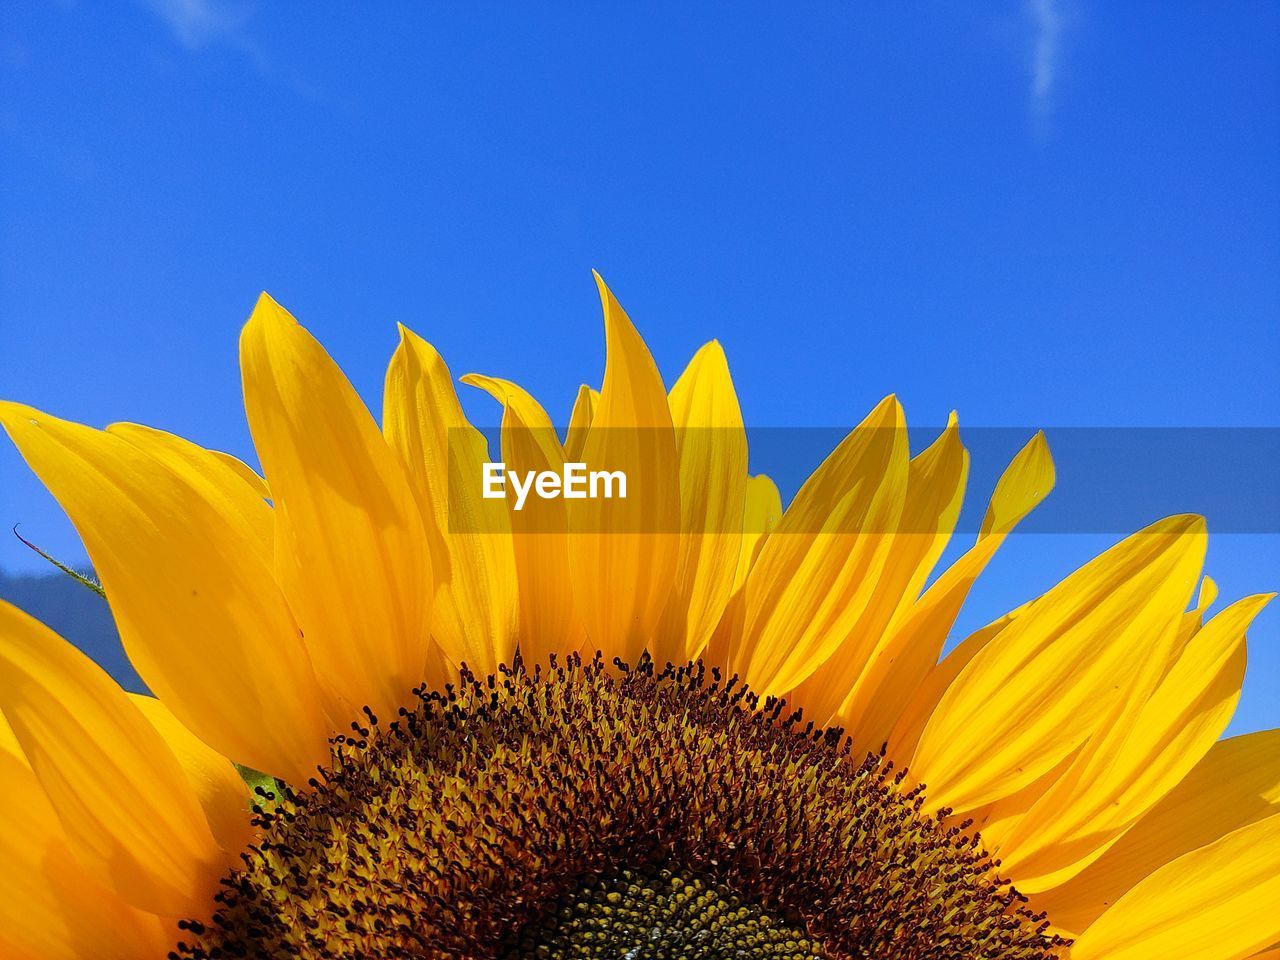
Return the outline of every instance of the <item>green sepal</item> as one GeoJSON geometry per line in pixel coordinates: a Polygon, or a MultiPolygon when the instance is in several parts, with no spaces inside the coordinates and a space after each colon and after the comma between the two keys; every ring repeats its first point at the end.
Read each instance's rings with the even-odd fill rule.
{"type": "Polygon", "coordinates": [[[26,546],[62,572],[92,591],[102,598],[106,599],[105,591],[99,582],[77,571],[68,565],[60,561],[18,533],[17,524],[13,528],[14,535],[26,546]]]}

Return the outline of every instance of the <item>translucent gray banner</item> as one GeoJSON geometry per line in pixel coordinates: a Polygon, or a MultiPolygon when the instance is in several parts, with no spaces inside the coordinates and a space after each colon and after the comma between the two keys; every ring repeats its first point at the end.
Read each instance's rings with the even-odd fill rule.
{"type": "MultiPolygon", "coordinates": [[[[1280,533],[1280,427],[1160,427],[1156,428],[1062,427],[1044,429],[1057,473],[1053,492],[1019,525],[1018,532],[1127,534],[1162,516],[1189,512],[1204,515],[1213,533],[1280,533]]],[[[714,448],[736,456],[742,439],[729,431],[600,430],[585,449],[562,448],[565,431],[509,430],[504,448],[497,428],[483,431],[489,451],[477,453],[474,435],[450,431],[449,528],[456,532],[492,530],[514,518],[526,532],[564,532],[566,521],[578,532],[673,532],[680,527],[670,508],[670,497],[654,490],[670,480],[672,463],[714,448]],[[495,511],[502,499],[483,499],[484,463],[505,463],[507,511],[495,511]],[[619,497],[617,477],[610,477],[611,494],[606,496],[603,475],[591,496],[591,473],[626,473],[626,497],[619,497]],[[560,456],[584,466],[566,477],[560,456]],[[558,482],[537,480],[528,473],[558,472],[558,482]],[[517,485],[526,489],[519,517],[515,515],[517,485]]],[[[790,428],[748,428],[746,433],[750,474],[767,474],[779,487],[786,506],[809,477],[847,437],[849,429],[818,427],[790,428]]],[[[1001,474],[1037,430],[1023,427],[961,427],[960,438],[969,455],[968,483],[956,532],[973,533],[981,526],[988,499],[1001,474]]],[[[873,486],[888,469],[895,440],[888,430],[862,431],[859,466],[847,474],[873,486]]],[[[879,532],[882,526],[908,533],[933,533],[934,520],[896,517],[890,521],[866,517],[858,532],[879,532]]],[[[913,457],[936,440],[943,428],[912,427],[906,439],[913,457]]],[[[709,511],[704,533],[741,528],[731,511],[709,511]]],[[[810,522],[790,525],[791,532],[817,533],[827,518],[815,510],[810,522]]],[[[703,469],[693,470],[716,496],[735,496],[703,469]]],[[[832,509],[840,491],[830,492],[832,509]]]]}

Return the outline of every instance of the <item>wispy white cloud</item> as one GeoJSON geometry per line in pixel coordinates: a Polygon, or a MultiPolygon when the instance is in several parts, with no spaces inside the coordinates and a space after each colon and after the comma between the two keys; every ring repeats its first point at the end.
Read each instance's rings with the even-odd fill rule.
{"type": "Polygon", "coordinates": [[[1051,111],[1055,86],[1058,79],[1063,25],[1063,16],[1057,0],[1025,0],[1026,11],[1033,28],[1033,42],[1030,75],[1030,95],[1033,108],[1043,117],[1051,111]]]}
{"type": "Polygon", "coordinates": [[[249,17],[249,10],[244,6],[228,4],[219,0],[145,0],[146,5],[167,24],[177,40],[188,49],[199,49],[214,41],[234,40],[249,17]]]}
{"type": "Polygon", "coordinates": [[[220,46],[237,52],[249,61],[261,77],[277,77],[301,95],[314,99],[315,91],[298,77],[290,73],[281,77],[263,45],[247,28],[255,10],[249,0],[142,0],[143,4],[165,24],[176,41],[191,52],[199,51],[207,47],[220,46]]]}

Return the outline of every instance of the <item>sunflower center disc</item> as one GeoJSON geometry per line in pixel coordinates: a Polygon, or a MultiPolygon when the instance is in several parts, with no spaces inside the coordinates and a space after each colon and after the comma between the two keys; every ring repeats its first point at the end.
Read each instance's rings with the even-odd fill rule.
{"type": "Polygon", "coordinates": [[[1064,946],[997,870],[977,839],[927,811],[924,794],[882,757],[853,758],[840,732],[819,730],[697,664],[659,670],[647,660],[635,667],[574,659],[547,669],[510,668],[483,680],[468,676],[443,692],[420,691],[418,705],[388,722],[371,716],[335,740],[331,767],[302,791],[288,790],[258,810],[259,841],[224,884],[207,916],[183,923],[176,957],[329,960],[601,960],[822,958],[840,960],[1057,960],[1064,946]]]}
{"type": "Polygon", "coordinates": [[[687,879],[665,868],[618,869],[588,880],[541,918],[515,935],[504,960],[736,960],[808,960],[825,957],[817,942],[800,929],[774,920],[755,907],[743,904],[723,886],[698,879],[687,879]]]}

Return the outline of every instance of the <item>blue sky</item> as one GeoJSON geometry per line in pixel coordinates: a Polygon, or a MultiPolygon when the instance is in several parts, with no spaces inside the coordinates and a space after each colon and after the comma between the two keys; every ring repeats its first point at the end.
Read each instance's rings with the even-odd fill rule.
{"type": "MultiPolygon", "coordinates": [[[[1280,10],[1269,4],[936,3],[912,12],[882,4],[658,4],[607,12],[602,4],[411,4],[362,12],[347,4],[261,5],[185,0],[103,5],[19,1],[0,16],[0,250],[0,393],[88,423],[139,420],[250,456],[238,395],[235,337],[259,289],[268,289],[317,333],[374,403],[399,320],[433,340],[455,370],[510,375],[565,412],[580,381],[597,381],[604,357],[591,266],[607,277],[672,378],[700,343],[717,336],[727,350],[749,423],[770,426],[852,426],[884,393],[897,392],[914,424],[940,425],[953,407],[968,426],[1280,427],[1280,329],[1280,10]]],[[[1015,536],[976,592],[961,627],[971,628],[1044,589],[1123,532],[1015,536]]],[[[68,524],[7,446],[0,448],[0,519],[63,556],[81,555],[68,524]]],[[[1280,536],[1236,533],[1215,538],[1208,565],[1227,599],[1280,586],[1280,536]]],[[[1280,610],[1258,619],[1237,731],[1280,724],[1280,610]]],[[[1168,475],[1125,463],[1132,530],[1156,518],[1168,475]]],[[[39,561],[4,534],[0,567],[33,570],[39,561]]],[[[1116,485],[1103,457],[1070,474],[1071,483],[1116,485]]],[[[972,496],[980,501],[1002,463],[976,462],[972,496]]]]}

